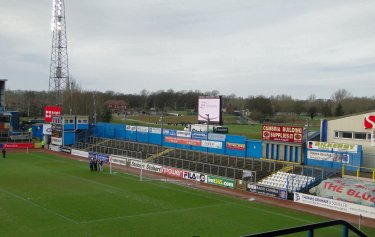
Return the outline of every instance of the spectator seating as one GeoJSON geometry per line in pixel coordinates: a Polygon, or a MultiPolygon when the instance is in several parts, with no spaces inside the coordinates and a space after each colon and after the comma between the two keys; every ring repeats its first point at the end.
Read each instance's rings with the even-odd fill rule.
{"type": "Polygon", "coordinates": [[[268,186],[280,189],[284,189],[291,193],[297,191],[301,191],[308,187],[313,183],[314,183],[316,178],[314,177],[304,175],[294,174],[288,173],[283,171],[279,171],[263,179],[259,182],[259,184],[268,186]]]}

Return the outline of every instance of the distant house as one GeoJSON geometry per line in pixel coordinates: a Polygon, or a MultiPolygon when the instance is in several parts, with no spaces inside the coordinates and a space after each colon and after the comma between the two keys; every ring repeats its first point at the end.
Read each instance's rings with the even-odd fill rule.
{"type": "Polygon", "coordinates": [[[129,106],[128,102],[127,102],[123,100],[109,100],[104,103],[111,111],[111,113],[124,114],[128,109],[129,111],[129,106]]]}

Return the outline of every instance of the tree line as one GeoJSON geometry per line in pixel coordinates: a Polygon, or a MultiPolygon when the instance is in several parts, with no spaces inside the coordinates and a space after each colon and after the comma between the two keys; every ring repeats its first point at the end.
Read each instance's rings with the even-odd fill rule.
{"type": "MultiPolygon", "coordinates": [[[[285,116],[299,116],[302,114],[313,118],[318,115],[325,117],[340,116],[367,111],[375,109],[375,97],[357,97],[353,96],[345,89],[339,89],[333,93],[329,99],[319,99],[313,94],[306,99],[295,99],[288,95],[278,95],[266,97],[262,95],[250,96],[246,98],[240,97],[233,94],[222,96],[223,110],[228,113],[238,113],[246,111],[248,116],[254,120],[259,121],[266,119],[278,119],[283,120],[285,116]]],[[[109,100],[124,100],[130,105],[130,112],[148,111],[151,109],[158,111],[187,111],[192,113],[197,112],[198,102],[199,96],[220,96],[219,91],[202,92],[198,90],[180,91],[175,91],[171,89],[152,92],[143,89],[139,94],[127,94],[111,91],[102,92],[98,91],[86,91],[82,89],[73,81],[72,86],[64,92],[63,114],[70,114],[89,115],[92,120],[95,113],[97,116],[97,121],[105,121],[109,120],[109,110],[104,103],[109,100]]],[[[54,92],[44,91],[11,90],[7,90],[5,104],[7,111],[19,111],[21,116],[30,117],[44,117],[44,108],[47,105],[53,105],[54,92]]]]}

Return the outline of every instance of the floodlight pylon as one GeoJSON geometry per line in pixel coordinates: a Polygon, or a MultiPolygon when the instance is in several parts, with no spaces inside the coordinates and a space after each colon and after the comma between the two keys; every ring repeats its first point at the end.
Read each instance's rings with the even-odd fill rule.
{"type": "Polygon", "coordinates": [[[68,57],[67,46],[66,24],[65,19],[65,7],[64,0],[53,0],[52,10],[51,29],[53,33],[52,42],[50,69],[49,86],[49,90],[54,92],[55,105],[63,106],[63,97],[64,91],[70,89],[68,57]]]}

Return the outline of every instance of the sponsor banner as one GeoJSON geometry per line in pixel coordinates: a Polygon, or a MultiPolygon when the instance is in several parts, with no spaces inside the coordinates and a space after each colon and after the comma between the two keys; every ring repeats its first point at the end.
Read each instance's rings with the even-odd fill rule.
{"type": "Polygon", "coordinates": [[[126,166],[127,160],[128,160],[127,157],[119,156],[115,155],[111,155],[109,159],[111,163],[119,165],[126,166]]]}
{"type": "Polygon", "coordinates": [[[218,149],[222,149],[222,142],[215,141],[203,140],[201,142],[201,146],[204,147],[218,149]]]}
{"type": "Polygon", "coordinates": [[[163,166],[154,164],[146,163],[141,161],[135,160],[130,160],[130,166],[133,168],[141,169],[154,172],[160,173],[160,170],[163,168],[161,167],[163,166]]]}
{"type": "Polygon", "coordinates": [[[126,130],[129,131],[137,131],[137,126],[127,125],[126,126],[126,130]]]}
{"type": "Polygon", "coordinates": [[[6,143],[2,145],[4,146],[2,147],[7,148],[14,148],[23,149],[30,148],[34,148],[34,143],[6,143]]]}
{"type": "Polygon", "coordinates": [[[247,191],[263,195],[277,198],[284,199],[286,200],[288,195],[287,196],[287,191],[283,189],[279,189],[271,187],[259,185],[257,184],[248,183],[247,187],[247,191]]]}
{"type": "Polygon", "coordinates": [[[157,134],[161,134],[161,128],[159,128],[149,127],[149,133],[157,134]]]}
{"type": "Polygon", "coordinates": [[[51,124],[43,124],[43,135],[51,135],[52,133],[52,128],[51,124]]]}
{"type": "Polygon", "coordinates": [[[171,167],[163,166],[161,170],[160,169],[160,173],[170,176],[176,177],[183,178],[183,170],[171,167]]]}
{"type": "Polygon", "coordinates": [[[137,126],[136,128],[137,132],[148,133],[149,129],[148,127],[142,126],[137,126]]]}
{"type": "Polygon", "coordinates": [[[52,134],[53,132],[54,131],[62,131],[63,129],[62,124],[56,124],[54,123],[51,125],[52,129],[52,134]]]}
{"type": "Polygon", "coordinates": [[[302,143],[303,139],[303,127],[284,126],[270,125],[262,125],[262,140],[270,141],[283,142],[298,143],[302,143]]]}
{"type": "Polygon", "coordinates": [[[330,198],[335,200],[344,201],[369,206],[375,207],[375,183],[360,180],[336,178],[332,178],[323,181],[318,185],[310,190],[310,193],[320,197],[330,198]]]}
{"type": "Polygon", "coordinates": [[[165,137],[165,142],[173,143],[178,144],[186,145],[201,146],[201,140],[195,140],[187,138],[170,137],[168,136],[169,137],[165,137]]]}
{"type": "Polygon", "coordinates": [[[332,199],[315,196],[307,194],[299,193],[295,192],[294,195],[294,202],[310,205],[318,207],[342,212],[359,216],[361,215],[365,217],[371,218],[375,218],[375,208],[356,204],[332,199]]]}
{"type": "Polygon", "coordinates": [[[210,184],[216,185],[218,186],[225,187],[229,188],[234,189],[235,185],[235,181],[230,179],[218,177],[207,175],[207,183],[210,184]]]}
{"type": "Polygon", "coordinates": [[[69,147],[61,147],[61,152],[69,153],[70,155],[71,151],[71,148],[69,147]]]}
{"type": "Polygon", "coordinates": [[[207,181],[206,175],[199,173],[188,171],[183,171],[183,178],[185,179],[199,181],[199,182],[206,183],[207,181]]]}
{"type": "Polygon", "coordinates": [[[50,144],[49,147],[49,149],[53,151],[60,152],[61,151],[61,147],[59,146],[54,145],[50,144]]]}
{"type": "Polygon", "coordinates": [[[193,132],[195,131],[191,132],[191,136],[193,140],[194,139],[207,140],[207,133],[201,132],[193,132]]]}
{"type": "Polygon", "coordinates": [[[350,159],[350,155],[348,154],[337,153],[325,152],[318,151],[308,150],[307,154],[307,158],[310,159],[335,162],[341,163],[345,163],[345,164],[349,163],[350,159]]]}
{"type": "Polygon", "coordinates": [[[374,129],[375,127],[375,115],[367,115],[364,119],[364,125],[365,129],[374,129]]]}
{"type": "Polygon", "coordinates": [[[176,136],[179,137],[187,138],[191,138],[191,132],[189,131],[177,131],[177,132],[176,136]]]}
{"type": "Polygon", "coordinates": [[[62,138],[60,137],[51,137],[51,144],[62,146],[63,145],[62,138]]]}
{"type": "Polygon", "coordinates": [[[74,149],[72,149],[71,152],[71,154],[77,156],[87,158],[89,157],[89,153],[88,152],[74,149]]]}
{"type": "Polygon", "coordinates": [[[244,144],[234,143],[228,142],[226,143],[226,147],[227,149],[236,150],[244,150],[246,149],[246,145],[244,144]]]}
{"type": "Polygon", "coordinates": [[[48,123],[52,122],[52,118],[53,116],[57,116],[61,115],[61,107],[59,106],[46,106],[45,109],[45,113],[44,120],[47,124],[48,123]]]}
{"type": "Polygon", "coordinates": [[[372,130],[371,139],[371,146],[375,146],[375,130],[372,130]]]}
{"type": "Polygon", "coordinates": [[[309,149],[324,150],[326,150],[338,152],[356,152],[358,151],[358,147],[357,145],[338,143],[321,142],[315,141],[309,141],[308,146],[309,149]]]}
{"type": "Polygon", "coordinates": [[[223,141],[227,140],[226,139],[226,135],[220,134],[209,133],[208,136],[208,140],[223,141]]]}
{"type": "Polygon", "coordinates": [[[227,127],[215,127],[214,130],[215,133],[223,133],[227,134],[229,132],[229,128],[227,127]]]}
{"type": "Polygon", "coordinates": [[[176,130],[168,129],[163,129],[163,134],[166,135],[172,136],[176,136],[177,132],[176,134],[176,130]]]}

